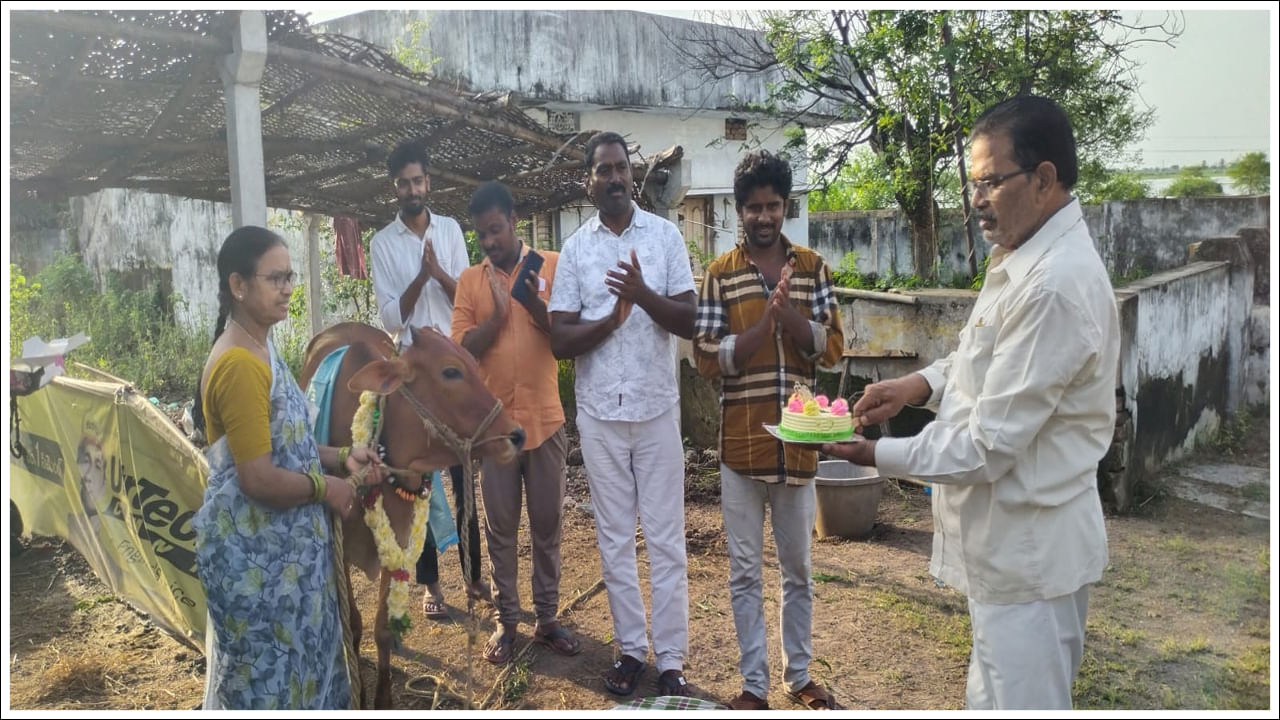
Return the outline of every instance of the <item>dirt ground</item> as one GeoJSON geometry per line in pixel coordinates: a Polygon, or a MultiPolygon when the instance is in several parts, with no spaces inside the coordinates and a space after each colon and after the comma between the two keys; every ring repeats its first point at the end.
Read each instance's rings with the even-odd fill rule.
{"type": "MultiPolygon", "coordinates": [[[[1091,598],[1084,662],[1075,689],[1076,707],[1103,709],[1267,709],[1270,695],[1270,524],[1157,495],[1131,515],[1107,517],[1112,562],[1091,598]]],[[[932,522],[928,496],[915,486],[886,484],[872,536],[864,540],[820,539],[813,545],[814,611],[812,672],[850,709],[962,709],[970,639],[965,598],[934,583],[927,571],[932,522]]],[[[147,619],[110,595],[72,548],[55,539],[37,538],[11,549],[9,689],[13,709],[190,709],[199,705],[203,687],[203,657],[157,630],[147,619]]],[[[449,622],[432,622],[418,616],[393,660],[394,698],[398,709],[461,708],[469,700],[482,708],[605,709],[624,701],[606,692],[599,678],[614,656],[610,619],[581,466],[570,467],[569,506],[565,513],[561,599],[565,619],[583,641],[583,653],[566,659],[530,642],[532,615],[527,613],[513,663],[501,669],[482,660],[479,649],[494,626],[489,618],[468,619],[454,549],[440,563],[452,616],[449,622]]],[[[691,632],[685,672],[697,696],[723,702],[739,692],[738,655],[727,586],[727,559],[712,456],[691,453],[686,512],[691,632]]],[[[767,565],[765,575],[773,709],[800,709],[782,690],[777,621],[780,592],[777,570],[767,565]]],[[[1266,421],[1251,428],[1242,453],[1221,460],[1266,467],[1270,459],[1266,421]]],[[[361,607],[372,618],[375,587],[360,577],[356,581],[361,607]]],[[[375,650],[368,632],[362,652],[363,678],[371,688],[375,650]]],[[[522,596],[529,608],[527,543],[522,550],[522,596]]],[[[640,694],[653,695],[656,672],[650,667],[641,678],[640,694]]]]}

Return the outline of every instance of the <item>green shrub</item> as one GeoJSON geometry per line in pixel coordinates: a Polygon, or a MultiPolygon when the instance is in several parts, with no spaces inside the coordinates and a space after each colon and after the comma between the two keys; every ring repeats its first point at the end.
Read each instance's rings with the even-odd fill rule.
{"type": "Polygon", "coordinates": [[[1204,175],[1204,168],[1194,167],[1188,167],[1182,169],[1164,193],[1171,197],[1199,197],[1223,195],[1223,190],[1221,184],[1204,175]]]}
{"type": "Polygon", "coordinates": [[[49,266],[40,271],[30,285],[16,268],[11,279],[11,309],[12,351],[29,335],[38,335],[47,340],[70,336],[83,331],[91,341],[73,353],[72,359],[132,382],[144,394],[178,399],[190,397],[201,374],[212,337],[183,329],[174,322],[175,310],[183,300],[176,294],[166,297],[160,289],[128,290],[113,277],[108,280],[106,289],[98,294],[95,278],[77,256],[60,253],[49,266]]]}
{"type": "Polygon", "coordinates": [[[21,357],[21,344],[27,338],[36,334],[30,314],[30,306],[37,301],[41,288],[39,282],[29,282],[17,265],[10,264],[10,314],[9,318],[10,332],[10,358],[15,359],[21,357]]]}

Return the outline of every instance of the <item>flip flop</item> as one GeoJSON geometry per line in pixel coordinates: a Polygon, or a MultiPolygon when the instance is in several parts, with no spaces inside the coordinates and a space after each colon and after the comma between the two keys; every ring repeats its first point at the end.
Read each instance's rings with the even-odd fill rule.
{"type": "Polygon", "coordinates": [[[504,628],[500,627],[489,640],[484,647],[484,659],[495,665],[504,665],[511,660],[513,652],[513,646],[517,638],[515,634],[507,634],[504,628]]]}
{"type": "Polygon", "coordinates": [[[644,662],[628,655],[622,655],[614,664],[610,670],[606,672],[602,679],[607,690],[617,695],[629,695],[634,692],[640,675],[646,667],[644,662]],[[611,680],[611,674],[616,674],[618,681],[611,680]]]}
{"type": "Polygon", "coordinates": [[[572,635],[563,625],[557,623],[554,629],[544,632],[541,627],[535,630],[533,638],[535,642],[548,647],[557,653],[564,656],[573,656],[579,654],[582,649],[580,640],[572,635]]]}
{"type": "Polygon", "coordinates": [[[449,617],[449,613],[447,608],[443,601],[432,598],[428,595],[423,599],[422,609],[424,616],[429,619],[444,619],[449,617]]]}
{"type": "Polygon", "coordinates": [[[788,693],[791,698],[803,704],[810,710],[840,710],[844,708],[837,703],[832,695],[824,688],[811,680],[806,686],[797,691],[788,693]]]}

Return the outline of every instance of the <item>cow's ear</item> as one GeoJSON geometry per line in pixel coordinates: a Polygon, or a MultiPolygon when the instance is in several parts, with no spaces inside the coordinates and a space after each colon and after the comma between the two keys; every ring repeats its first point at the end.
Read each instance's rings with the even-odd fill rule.
{"type": "Polygon", "coordinates": [[[371,391],[380,395],[386,395],[396,390],[407,380],[412,378],[407,364],[400,357],[392,360],[376,360],[369,363],[358,371],[349,379],[347,386],[350,391],[355,392],[371,391]]]}

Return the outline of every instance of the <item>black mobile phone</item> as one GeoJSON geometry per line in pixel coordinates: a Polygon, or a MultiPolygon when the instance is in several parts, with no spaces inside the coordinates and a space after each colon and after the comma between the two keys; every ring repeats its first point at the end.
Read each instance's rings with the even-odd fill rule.
{"type": "Polygon", "coordinates": [[[541,268],[544,262],[544,258],[531,248],[527,253],[519,271],[512,289],[512,298],[521,303],[526,301],[526,295],[528,291],[526,283],[527,279],[535,275],[541,268]]]}

